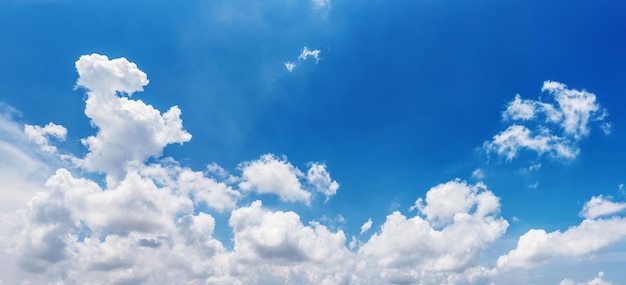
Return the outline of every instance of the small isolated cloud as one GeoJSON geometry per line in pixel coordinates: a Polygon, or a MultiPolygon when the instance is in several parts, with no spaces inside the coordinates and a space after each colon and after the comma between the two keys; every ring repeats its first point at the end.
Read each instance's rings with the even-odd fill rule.
{"type": "Polygon", "coordinates": [[[371,218],[369,219],[361,226],[360,234],[364,234],[366,232],[370,229],[372,225],[372,222],[371,218]]]}
{"type": "Polygon", "coordinates": [[[566,85],[552,81],[545,81],[541,90],[550,94],[550,99],[547,103],[540,100],[522,99],[520,95],[516,95],[513,101],[509,102],[506,109],[502,115],[504,121],[511,121],[515,122],[505,130],[494,136],[491,140],[484,143],[483,147],[488,153],[492,152],[509,160],[517,157],[521,150],[528,150],[536,153],[540,156],[545,154],[553,158],[568,160],[574,159],[580,153],[578,142],[589,135],[591,121],[601,121],[600,128],[605,134],[609,134],[611,127],[610,122],[604,122],[609,113],[596,102],[596,97],[593,93],[583,90],[568,89],[566,85]]]}
{"type": "Polygon", "coordinates": [[[316,64],[318,63],[320,59],[320,55],[321,51],[317,49],[310,50],[305,46],[301,52],[297,59],[297,63],[292,61],[287,61],[283,63],[288,72],[292,72],[298,65],[298,63],[302,62],[307,60],[310,58],[314,58],[316,64]]]}
{"type": "Polygon", "coordinates": [[[290,72],[292,72],[296,66],[296,64],[292,62],[291,62],[287,61],[289,62],[284,62],[284,65],[286,69],[290,72]]]}
{"type": "Polygon", "coordinates": [[[482,169],[475,169],[472,173],[472,177],[476,179],[480,180],[484,179],[484,173],[482,169]]]}
{"type": "Polygon", "coordinates": [[[602,216],[606,216],[615,214],[624,211],[626,208],[626,203],[618,203],[610,201],[606,199],[601,195],[592,197],[583,207],[583,209],[580,214],[583,217],[587,219],[594,219],[602,216]]]}
{"type": "Polygon", "coordinates": [[[612,131],[612,124],[609,122],[605,122],[600,125],[600,126],[602,130],[605,135],[609,135],[612,131]]]}
{"type": "Polygon", "coordinates": [[[560,282],[559,285],[610,285],[614,284],[603,279],[604,277],[604,272],[600,271],[602,272],[599,272],[597,277],[589,281],[585,282],[577,282],[573,280],[569,279],[565,279],[560,282]]]}
{"type": "Polygon", "coordinates": [[[319,59],[320,59],[319,56],[321,52],[319,49],[310,50],[305,46],[302,51],[298,58],[299,61],[304,61],[308,59],[309,57],[313,57],[314,58],[316,63],[318,63],[319,59]]]}

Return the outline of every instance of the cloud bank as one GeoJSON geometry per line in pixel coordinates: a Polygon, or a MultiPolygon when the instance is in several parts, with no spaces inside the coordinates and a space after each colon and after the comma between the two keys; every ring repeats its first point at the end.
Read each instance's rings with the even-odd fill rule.
{"type": "MultiPolygon", "coordinates": [[[[87,91],[85,113],[98,133],[81,140],[88,151],[83,157],[61,153],[50,138],[65,139],[68,129],[53,123],[42,126],[20,125],[6,116],[0,118],[0,131],[12,140],[0,139],[0,153],[17,161],[17,166],[32,172],[52,167],[31,152],[36,151],[51,157],[65,158],[66,166],[50,172],[44,185],[32,187],[24,207],[4,212],[0,228],[1,269],[0,283],[30,282],[37,284],[98,284],[104,280],[111,284],[463,284],[477,282],[509,271],[534,267],[558,257],[577,257],[595,253],[626,239],[626,219],[618,215],[626,206],[597,195],[585,204],[580,215],[585,218],[580,224],[563,231],[530,230],[519,238],[517,246],[488,266],[481,264],[481,253],[505,234],[509,224],[501,215],[500,199],[482,182],[471,184],[458,179],[434,186],[409,209],[412,215],[396,211],[386,216],[382,225],[375,225],[371,218],[362,225],[358,236],[349,236],[340,228],[332,228],[316,221],[303,221],[298,212],[265,207],[262,199],[271,196],[283,202],[311,207],[318,199],[328,203],[341,186],[331,176],[325,163],[309,162],[304,172],[281,155],[265,154],[258,159],[242,162],[233,174],[213,163],[200,172],[184,166],[172,158],[160,157],[168,144],[183,144],[192,138],[183,128],[180,109],[175,106],[163,113],[140,100],[130,99],[148,83],[147,75],[125,58],[110,59],[100,54],[81,56],[75,65],[79,75],[77,85],[87,91]],[[227,215],[232,245],[216,238],[218,215],[227,215]],[[104,174],[106,183],[100,183],[92,177],[94,173],[104,174]],[[29,147],[15,147],[29,141],[29,147]]],[[[563,102],[553,110],[537,101],[525,102],[517,97],[504,114],[514,120],[531,120],[538,113],[546,114],[547,121],[560,124],[566,140],[576,140],[587,135],[589,121],[599,118],[591,96],[583,91],[573,91],[553,82],[546,82],[543,86],[563,102]]],[[[10,196],[21,191],[20,181],[36,181],[25,175],[0,186],[10,196]]],[[[8,162],[0,159],[0,175],[10,174],[8,162]]],[[[602,273],[591,284],[604,284],[602,273]]],[[[502,153],[517,153],[507,146],[502,153]]],[[[573,280],[565,279],[560,284],[575,284],[573,280]]],[[[548,140],[546,153],[555,146],[548,140]]],[[[484,175],[476,171],[473,176],[479,180],[484,175]]],[[[500,147],[495,137],[492,145],[500,147]]],[[[521,147],[519,138],[512,141],[521,147]]]]}

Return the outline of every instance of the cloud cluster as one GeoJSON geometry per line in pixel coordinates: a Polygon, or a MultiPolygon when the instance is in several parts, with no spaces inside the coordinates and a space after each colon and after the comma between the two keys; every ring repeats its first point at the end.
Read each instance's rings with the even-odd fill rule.
{"type": "Polygon", "coordinates": [[[584,90],[568,89],[566,85],[555,81],[545,81],[541,90],[550,94],[547,102],[539,100],[522,99],[520,95],[516,95],[513,101],[509,102],[506,109],[502,115],[504,121],[511,121],[515,122],[505,130],[497,134],[489,141],[485,142],[483,146],[487,152],[492,152],[511,160],[516,157],[523,150],[528,150],[536,153],[541,156],[545,154],[552,158],[568,160],[574,159],[580,152],[578,142],[583,138],[588,136],[590,131],[590,124],[595,121],[600,122],[600,126],[605,134],[610,134],[611,124],[605,120],[609,113],[597,103],[595,94],[584,90]]]}
{"type": "MultiPolygon", "coordinates": [[[[327,202],[340,188],[323,163],[311,162],[303,172],[284,157],[268,154],[240,164],[235,175],[215,164],[209,164],[203,172],[182,166],[174,159],[160,157],[167,144],[187,142],[192,136],[183,129],[180,110],[174,106],[164,113],[130,96],[148,83],[146,75],[129,61],[93,54],[79,58],[76,64],[79,75],[77,85],[87,89],[86,114],[98,133],[83,140],[88,152],[83,158],[72,156],[67,165],[49,174],[44,187],[34,188],[24,209],[3,213],[0,223],[0,263],[0,284],[27,282],[38,284],[98,284],[104,280],[111,284],[467,284],[510,270],[530,268],[556,257],[576,257],[595,253],[626,238],[626,219],[617,215],[626,205],[600,196],[594,197],[584,205],[581,215],[585,221],[565,231],[532,230],[521,236],[516,248],[496,260],[491,268],[480,264],[481,254],[488,246],[505,234],[509,224],[500,214],[500,199],[482,183],[471,184],[458,179],[434,186],[409,209],[414,215],[392,212],[379,227],[370,218],[361,226],[359,235],[348,237],[341,228],[330,227],[316,221],[303,221],[297,212],[266,208],[261,200],[250,201],[251,193],[261,198],[274,194],[280,201],[310,205],[320,196],[327,202]],[[230,230],[232,245],[226,245],[216,237],[217,228],[230,230]],[[90,177],[91,172],[104,173],[107,183],[103,186],[90,177]],[[227,225],[220,227],[216,216],[229,215],[227,225]]],[[[0,153],[16,159],[17,165],[31,170],[49,166],[30,153],[34,149],[49,156],[58,152],[49,140],[50,136],[63,139],[68,132],[62,125],[22,126],[0,115],[0,133],[11,134],[12,142],[0,137],[0,153]],[[30,149],[14,147],[22,142],[30,142],[30,149]]],[[[19,187],[2,183],[3,193],[19,193],[19,187]]],[[[517,118],[528,118],[529,110],[522,110],[509,113],[517,118]]],[[[8,171],[0,155],[0,176],[8,171]]],[[[584,127],[571,128],[573,134],[584,134],[584,127]]],[[[601,274],[591,284],[605,284],[601,274]]],[[[576,284],[566,278],[561,284],[576,284]]],[[[480,178],[483,174],[477,171],[473,177],[480,178]]]]}
{"type": "Polygon", "coordinates": [[[310,50],[305,46],[300,54],[297,59],[297,62],[288,61],[283,63],[288,72],[292,72],[298,65],[299,62],[301,62],[305,61],[310,57],[314,58],[316,64],[318,63],[320,59],[320,55],[321,51],[317,49],[311,50],[310,50]]]}

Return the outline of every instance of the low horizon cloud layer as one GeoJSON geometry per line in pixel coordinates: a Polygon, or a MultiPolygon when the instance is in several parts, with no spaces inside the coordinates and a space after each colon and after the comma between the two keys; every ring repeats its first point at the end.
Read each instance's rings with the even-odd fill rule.
{"type": "MultiPolygon", "coordinates": [[[[149,83],[147,75],[126,58],[109,59],[106,55],[92,54],[79,57],[75,65],[79,76],[75,86],[86,91],[85,114],[97,133],[80,140],[88,152],[82,157],[69,153],[60,145],[72,130],[51,122],[44,126],[22,124],[12,118],[10,108],[4,105],[0,123],[0,177],[6,182],[0,187],[14,206],[3,208],[0,230],[1,270],[0,284],[202,284],[456,284],[483,283],[508,273],[537,267],[560,258],[581,258],[593,255],[626,240],[626,204],[601,195],[591,197],[580,210],[581,223],[562,230],[532,229],[520,235],[514,249],[503,250],[496,259],[484,262],[484,251],[507,233],[510,223],[501,215],[502,205],[497,191],[480,182],[472,184],[460,179],[443,182],[430,188],[424,197],[417,197],[408,214],[393,210],[379,226],[374,222],[382,217],[372,217],[362,224],[359,235],[349,236],[340,228],[330,227],[318,221],[304,221],[296,211],[283,211],[264,206],[263,197],[274,197],[281,202],[313,207],[329,201],[340,189],[340,183],[333,179],[325,163],[311,161],[303,171],[288,161],[287,157],[269,153],[242,163],[232,173],[212,162],[203,171],[193,170],[172,158],[162,156],[165,146],[189,142],[193,136],[183,128],[182,111],[176,105],[163,112],[131,96],[149,83]],[[216,237],[216,215],[227,214],[232,237],[232,248],[216,237]],[[105,184],[93,179],[102,174],[105,184]]],[[[605,121],[608,112],[599,106],[593,93],[568,88],[562,83],[547,80],[541,88],[552,96],[552,103],[523,99],[519,95],[507,105],[502,120],[515,123],[483,144],[485,150],[511,160],[523,149],[559,159],[572,160],[580,153],[579,141],[590,135],[590,124],[597,122],[607,135],[611,124],[605,121]]],[[[559,284],[610,284],[601,271],[596,278],[582,283],[564,277],[559,284]]],[[[300,57],[305,60],[310,56],[318,60],[319,51],[305,48],[300,57]]],[[[329,1],[312,1],[320,9],[330,6],[329,1]]],[[[485,174],[478,168],[472,175],[481,180],[485,174]]]]}

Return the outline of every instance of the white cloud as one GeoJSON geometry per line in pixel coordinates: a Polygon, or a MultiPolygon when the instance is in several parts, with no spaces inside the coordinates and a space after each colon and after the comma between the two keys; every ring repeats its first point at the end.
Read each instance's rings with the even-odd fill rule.
{"type": "Polygon", "coordinates": [[[297,59],[298,63],[291,61],[287,61],[283,63],[283,64],[288,72],[292,72],[298,65],[301,62],[305,61],[310,57],[314,58],[316,64],[318,63],[320,59],[320,55],[321,51],[317,49],[309,50],[305,45],[297,59]]]}
{"type": "Polygon", "coordinates": [[[76,63],[76,68],[79,74],[77,85],[86,88],[88,96],[86,103],[85,113],[91,120],[91,124],[98,129],[97,135],[88,137],[82,140],[83,144],[88,147],[89,153],[82,159],[76,161],[78,165],[90,171],[99,171],[107,174],[107,181],[114,184],[121,179],[126,168],[143,163],[147,158],[160,156],[164,147],[172,143],[183,143],[191,140],[191,135],[182,129],[181,111],[176,105],[163,114],[140,100],[130,100],[125,97],[117,97],[116,90],[129,96],[138,91],[143,91],[143,87],[148,83],[147,76],[132,63],[123,58],[109,60],[106,56],[95,54],[82,56],[76,63]]]}
{"type": "Polygon", "coordinates": [[[369,219],[361,226],[360,234],[362,234],[366,232],[370,229],[372,225],[372,222],[371,218],[369,219]]]}
{"type": "MultiPolygon", "coordinates": [[[[61,168],[51,174],[52,166],[37,155],[39,146],[50,146],[49,137],[65,138],[67,130],[59,125],[25,126],[0,115],[0,191],[9,198],[15,193],[27,192],[30,198],[22,210],[0,213],[0,283],[63,284],[95,284],[104,280],[113,284],[456,284],[472,283],[493,276],[499,270],[531,267],[558,256],[579,257],[594,253],[626,238],[626,223],[623,217],[602,218],[622,210],[623,205],[598,196],[586,203],[581,213],[587,220],[563,232],[530,231],[521,237],[517,248],[498,259],[498,267],[488,268],[479,264],[485,249],[504,234],[509,224],[500,215],[500,201],[483,183],[472,185],[456,179],[433,187],[410,208],[418,211],[412,218],[396,211],[388,215],[384,223],[366,240],[359,240],[374,225],[371,218],[361,225],[360,234],[348,241],[342,229],[346,219],[337,214],[333,225],[302,221],[296,212],[264,208],[261,201],[247,202],[241,191],[276,195],[283,201],[303,202],[309,205],[314,198],[323,196],[327,200],[337,193],[339,186],[323,163],[311,162],[303,172],[283,158],[270,154],[239,164],[240,176],[232,175],[215,163],[207,165],[205,171],[196,171],[182,166],[172,158],[158,158],[166,144],[186,142],[192,136],[183,130],[179,109],[174,107],[164,114],[147,104],[127,97],[147,84],[147,76],[128,60],[92,55],[83,57],[76,63],[80,76],[77,84],[88,89],[86,113],[99,133],[84,140],[89,152],[83,159],[74,159],[83,169],[61,168]],[[36,181],[49,173],[48,182],[24,191],[4,178],[22,174],[16,181],[36,181]],[[214,236],[217,229],[231,228],[233,247],[228,249],[214,236]],[[109,184],[100,185],[90,178],[90,171],[106,173],[109,184]],[[231,215],[227,225],[213,217],[213,211],[231,215]]],[[[542,149],[541,137],[529,133],[519,137],[527,140],[526,145],[542,149]]],[[[546,108],[534,106],[533,114],[545,112],[546,108]]],[[[601,273],[591,284],[604,284],[601,273]]],[[[522,111],[515,111],[516,120],[526,116],[522,111]]],[[[482,171],[476,168],[473,177],[483,177],[482,171]]]]}
{"type": "MultiPolygon", "coordinates": [[[[508,105],[502,115],[504,120],[521,121],[525,124],[532,122],[529,126],[514,123],[505,130],[496,135],[489,141],[485,142],[483,146],[487,152],[494,152],[511,160],[517,156],[521,150],[529,150],[535,152],[539,155],[547,154],[554,158],[569,160],[574,159],[580,151],[576,142],[589,135],[590,121],[604,121],[608,114],[605,109],[600,108],[595,95],[583,90],[568,89],[564,84],[552,81],[545,81],[541,90],[550,93],[554,103],[548,103],[537,100],[522,99],[520,95],[516,95],[514,99],[508,105]]],[[[601,122],[600,127],[605,134],[610,134],[610,122],[601,122]]]]}
{"type": "Polygon", "coordinates": [[[597,220],[586,219],[579,225],[570,228],[563,232],[557,231],[548,233],[542,229],[532,229],[520,237],[516,248],[512,250],[507,254],[499,257],[497,261],[497,268],[504,270],[515,269],[525,269],[535,267],[557,257],[568,257],[573,258],[585,256],[596,253],[626,238],[626,219],[615,217],[605,219],[595,219],[597,220]]]}
{"type": "Polygon", "coordinates": [[[472,173],[472,177],[476,179],[480,180],[484,179],[484,172],[483,170],[478,168],[479,169],[475,169],[472,173]]]}
{"type": "Polygon", "coordinates": [[[605,111],[598,113],[600,108],[596,101],[596,95],[583,90],[567,89],[567,86],[561,83],[552,81],[547,81],[543,83],[542,91],[547,91],[553,95],[558,104],[559,111],[563,114],[564,119],[561,123],[562,127],[568,135],[572,135],[576,139],[587,136],[589,132],[588,126],[590,119],[598,119],[602,120],[605,115],[605,111]]]}
{"type": "Polygon", "coordinates": [[[326,165],[324,164],[314,162],[309,164],[309,169],[306,176],[307,181],[313,188],[317,192],[323,194],[326,198],[326,202],[331,197],[336,194],[339,187],[338,183],[330,177],[330,175],[326,169],[326,165]]]}
{"type": "Polygon", "coordinates": [[[513,101],[509,103],[505,112],[503,112],[503,119],[522,120],[527,120],[531,119],[535,117],[535,111],[536,105],[535,107],[534,101],[528,100],[522,100],[518,93],[513,101]]]}
{"type": "Polygon", "coordinates": [[[583,207],[583,209],[580,214],[583,217],[587,219],[594,219],[602,216],[606,216],[615,214],[624,211],[626,208],[626,203],[618,203],[610,201],[606,199],[601,195],[592,197],[583,207]]]}
{"type": "Polygon", "coordinates": [[[580,150],[568,140],[564,138],[555,135],[551,135],[548,129],[541,129],[538,133],[534,134],[527,127],[519,125],[512,125],[505,130],[494,136],[492,141],[485,143],[484,147],[490,152],[495,152],[500,155],[505,156],[507,160],[511,160],[517,156],[521,150],[525,149],[535,151],[540,155],[546,153],[555,158],[572,159],[578,155],[580,150]]]}
{"type": "Polygon", "coordinates": [[[603,279],[604,275],[604,272],[600,271],[602,272],[599,272],[597,277],[587,282],[577,282],[573,280],[569,279],[565,279],[560,282],[559,285],[609,285],[613,284],[603,279]]]}
{"type": "Polygon", "coordinates": [[[482,184],[470,185],[460,181],[452,181],[429,189],[425,200],[418,199],[415,206],[426,218],[418,216],[408,218],[397,211],[389,215],[378,233],[374,234],[359,250],[359,255],[363,256],[363,267],[374,272],[380,272],[387,283],[403,281],[407,283],[416,283],[427,276],[440,275],[444,272],[462,272],[476,265],[479,252],[492,242],[505,233],[509,223],[499,216],[499,200],[482,184]]]}
{"type": "Polygon", "coordinates": [[[292,72],[295,69],[296,65],[295,63],[287,61],[288,62],[284,62],[285,68],[286,68],[288,72],[292,72]]]}
{"type": "Polygon", "coordinates": [[[284,158],[278,158],[271,154],[265,154],[258,160],[244,163],[240,166],[242,170],[241,182],[238,187],[244,191],[252,191],[263,194],[270,193],[278,195],[282,201],[296,201],[309,203],[311,197],[311,193],[303,189],[299,179],[303,174],[300,170],[295,167],[284,158]]]}
{"type": "Polygon", "coordinates": [[[302,51],[300,55],[298,56],[298,60],[301,61],[307,60],[309,57],[313,57],[314,58],[316,63],[320,60],[319,56],[321,52],[319,49],[310,50],[305,46],[302,51]]]}
{"type": "Polygon", "coordinates": [[[287,161],[285,157],[279,158],[271,154],[265,154],[258,160],[245,162],[240,165],[240,169],[242,170],[241,181],[238,185],[241,190],[256,192],[262,194],[277,194],[282,201],[310,203],[314,192],[323,194],[327,200],[336,193],[339,185],[336,181],[332,180],[324,164],[313,162],[309,164],[309,168],[306,175],[287,161]]]}
{"type": "Polygon", "coordinates": [[[255,201],[250,206],[237,209],[232,212],[229,224],[233,228],[235,245],[235,251],[239,258],[253,260],[264,259],[268,260],[275,259],[283,261],[302,261],[325,262],[330,261],[335,257],[340,257],[346,253],[345,244],[346,238],[342,231],[331,233],[325,226],[314,223],[310,226],[305,226],[300,222],[300,218],[296,213],[279,211],[273,212],[263,209],[261,201],[255,201]]]}
{"type": "Polygon", "coordinates": [[[45,152],[52,153],[57,153],[57,148],[49,144],[48,136],[54,137],[62,141],[65,140],[67,133],[67,129],[61,125],[57,125],[51,122],[44,127],[31,125],[24,125],[24,131],[29,140],[39,145],[40,149],[45,152]]]}
{"type": "Polygon", "coordinates": [[[11,212],[24,207],[26,203],[37,192],[45,189],[43,185],[46,180],[54,171],[53,167],[58,163],[55,158],[48,155],[40,155],[40,149],[38,145],[33,144],[24,131],[24,125],[19,123],[12,118],[16,111],[0,102],[0,182],[0,193],[3,193],[0,202],[0,211],[11,212]]]}
{"type": "Polygon", "coordinates": [[[330,8],[330,0],[311,0],[314,8],[319,9],[326,9],[330,8]]]}

